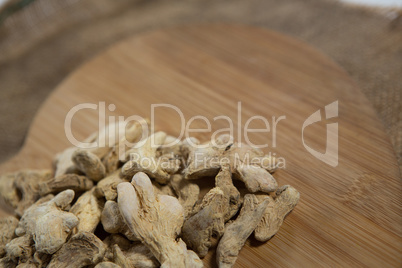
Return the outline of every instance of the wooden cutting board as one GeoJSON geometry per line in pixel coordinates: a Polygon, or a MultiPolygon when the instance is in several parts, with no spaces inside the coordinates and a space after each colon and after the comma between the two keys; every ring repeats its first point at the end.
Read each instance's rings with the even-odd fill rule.
{"type": "MultiPolygon", "coordinates": [[[[65,118],[70,108],[83,103],[92,103],[101,107],[105,101],[106,124],[110,117],[136,115],[151,117],[151,104],[169,104],[177,107],[177,111],[167,107],[155,109],[156,128],[167,131],[170,135],[179,135],[181,130],[178,111],[182,112],[186,123],[194,116],[201,115],[211,120],[211,131],[229,127],[227,120],[212,120],[217,116],[227,116],[233,119],[236,137],[239,125],[243,130],[248,119],[254,116],[266,117],[272,131],[250,134],[248,139],[255,144],[269,144],[264,150],[284,159],[287,167],[274,173],[280,185],[291,184],[301,192],[301,199],[294,211],[287,217],[278,234],[265,244],[250,238],[240,253],[236,267],[296,266],[300,267],[323,266],[395,266],[401,266],[401,182],[397,164],[389,139],[370,104],[350,77],[330,59],[303,43],[270,31],[244,26],[210,25],[171,28],[142,34],[119,43],[84,65],[64,80],[49,97],[36,116],[23,147],[15,157],[0,167],[1,173],[22,168],[48,168],[54,154],[69,146],[64,129],[65,118]],[[327,124],[338,123],[338,165],[334,167],[316,158],[305,148],[325,153],[327,124]],[[302,136],[303,123],[317,110],[321,110],[322,120],[304,128],[304,147],[302,136]],[[324,106],[338,101],[338,115],[325,120],[324,106]],[[274,136],[272,117],[287,116],[278,122],[274,136]]],[[[98,128],[98,110],[84,109],[76,113],[72,120],[73,134],[79,141],[98,128]]],[[[207,267],[215,267],[215,255],[211,252],[204,260],[207,267]]],[[[265,126],[262,120],[255,119],[248,128],[261,128],[265,126]]],[[[205,122],[194,120],[190,128],[206,128],[205,122]]],[[[212,133],[205,133],[197,137],[207,140],[212,133]]]]}

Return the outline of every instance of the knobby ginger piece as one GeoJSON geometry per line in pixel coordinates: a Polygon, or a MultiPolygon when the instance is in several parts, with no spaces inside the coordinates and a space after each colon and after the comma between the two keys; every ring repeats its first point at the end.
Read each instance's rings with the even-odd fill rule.
{"type": "Polygon", "coordinates": [[[268,205],[260,222],[256,227],[254,235],[257,240],[264,242],[268,240],[277,233],[285,218],[287,214],[291,212],[294,208],[298,202],[300,195],[296,189],[289,185],[285,185],[278,188],[276,192],[276,196],[275,200],[271,200],[269,205],[268,205]]]}
{"type": "Polygon", "coordinates": [[[13,216],[9,216],[0,219],[0,257],[4,255],[6,253],[5,248],[6,244],[10,242],[15,236],[15,230],[18,224],[18,219],[13,216]]]}
{"type": "Polygon", "coordinates": [[[0,196],[3,202],[14,209],[17,207],[20,199],[18,192],[15,186],[14,187],[14,183],[17,173],[10,173],[0,176],[0,196]]]}
{"type": "Polygon", "coordinates": [[[181,148],[181,154],[184,160],[187,160],[191,151],[193,147],[199,145],[200,143],[200,142],[197,138],[193,137],[188,137],[182,141],[181,148]]]}
{"type": "Polygon", "coordinates": [[[120,233],[124,235],[129,239],[132,241],[137,241],[139,240],[130,230],[126,223],[125,223],[123,218],[120,212],[117,202],[108,200],[105,204],[104,208],[101,214],[101,220],[104,230],[109,233],[114,234],[120,233]]]}
{"type": "Polygon", "coordinates": [[[28,234],[23,236],[14,239],[7,244],[5,249],[7,254],[6,256],[15,263],[24,263],[29,261],[32,257],[34,253],[34,242],[31,235],[28,234]]]}
{"type": "Polygon", "coordinates": [[[182,158],[182,150],[181,152],[182,145],[182,141],[181,141],[175,137],[168,135],[167,134],[163,143],[157,150],[156,153],[156,157],[160,157],[164,155],[170,155],[173,157],[178,158],[182,158]]]}
{"type": "Polygon", "coordinates": [[[35,252],[34,243],[33,239],[31,235],[25,235],[14,239],[6,245],[6,254],[5,258],[8,263],[3,266],[0,262],[0,267],[45,267],[50,260],[49,255],[35,252]]]}
{"type": "Polygon", "coordinates": [[[97,226],[100,221],[103,205],[101,201],[96,198],[94,194],[94,189],[88,191],[79,197],[75,204],[71,207],[70,212],[74,214],[79,219],[79,223],[74,231],[76,233],[81,231],[85,231],[93,233],[97,226]]]}
{"type": "Polygon", "coordinates": [[[160,146],[162,146],[166,138],[166,133],[162,132],[158,132],[151,135],[145,140],[143,144],[139,144],[138,148],[134,148],[128,151],[126,157],[130,160],[123,165],[122,172],[123,177],[130,178],[138,172],[143,172],[154,179],[158,182],[164,184],[168,183],[172,174],[176,173],[179,169],[181,164],[180,160],[172,155],[163,155],[158,157],[157,151],[160,146]]]}
{"type": "Polygon", "coordinates": [[[225,212],[224,217],[225,222],[232,218],[238,211],[241,205],[241,198],[240,193],[234,185],[233,186],[232,175],[229,165],[222,165],[221,169],[215,178],[215,185],[223,191],[224,195],[225,201],[228,205],[225,207],[227,208],[225,212]]]}
{"type": "Polygon", "coordinates": [[[91,265],[95,265],[103,260],[106,248],[102,241],[92,233],[83,231],[85,232],[80,232],[73,236],[72,236],[70,240],[61,247],[61,249],[54,254],[47,268],[55,268],[82,267],[91,265]]]}
{"type": "Polygon", "coordinates": [[[108,173],[111,173],[118,169],[121,161],[125,159],[125,152],[129,150],[130,146],[139,140],[142,136],[145,127],[147,129],[149,128],[149,124],[148,120],[142,120],[140,121],[130,121],[126,126],[124,130],[124,135],[119,135],[119,140],[111,149],[103,159],[104,165],[108,173]]]}
{"type": "Polygon", "coordinates": [[[34,246],[34,242],[31,235],[26,235],[14,239],[6,245],[6,252],[7,254],[0,263],[0,267],[45,267],[49,260],[48,255],[35,252],[34,246]]]}
{"type": "Polygon", "coordinates": [[[236,174],[240,180],[244,182],[246,187],[249,191],[254,193],[260,191],[268,193],[272,192],[276,190],[278,186],[276,181],[272,175],[264,169],[260,167],[249,165],[245,165],[243,166],[239,166],[236,170],[236,174]]]}
{"type": "Polygon", "coordinates": [[[179,202],[182,206],[184,210],[184,218],[187,219],[193,211],[193,209],[199,197],[200,189],[198,185],[188,180],[185,180],[182,175],[176,174],[171,177],[170,184],[173,189],[178,197],[179,202]]]}
{"type": "Polygon", "coordinates": [[[239,179],[244,182],[248,190],[253,193],[260,191],[268,193],[275,191],[278,186],[276,181],[270,172],[273,172],[276,166],[274,159],[268,156],[264,156],[262,152],[256,149],[243,144],[233,143],[231,137],[227,135],[221,135],[216,139],[202,146],[192,147],[189,154],[188,161],[188,165],[184,172],[186,179],[197,179],[203,177],[217,175],[222,166],[229,164],[232,172],[239,179]],[[268,165],[271,161],[274,165],[268,165]]]}
{"type": "Polygon", "coordinates": [[[177,199],[171,196],[163,195],[156,195],[152,184],[149,178],[145,173],[139,172],[133,178],[131,183],[125,182],[119,184],[117,188],[118,194],[118,203],[122,216],[132,232],[146,245],[161,264],[162,267],[202,267],[202,262],[194,252],[187,249],[185,244],[181,239],[176,240],[180,232],[184,220],[183,209],[177,199]]]}
{"type": "Polygon", "coordinates": [[[239,215],[236,220],[226,226],[224,234],[219,242],[217,249],[217,262],[220,267],[225,268],[233,266],[241,249],[244,245],[247,239],[258,225],[262,218],[270,199],[264,198],[260,203],[256,196],[252,194],[246,194],[244,198],[244,202],[239,215]]]}
{"type": "Polygon", "coordinates": [[[122,182],[123,182],[127,181],[120,177],[120,170],[116,170],[100,181],[98,183],[96,187],[96,192],[100,194],[98,195],[104,196],[106,200],[116,200],[117,198],[117,185],[122,182]]]}
{"type": "Polygon", "coordinates": [[[161,265],[159,263],[150,251],[144,244],[136,242],[132,242],[128,240],[122,236],[118,234],[112,234],[103,241],[107,248],[105,256],[105,260],[112,261],[122,267],[136,267],[140,268],[151,267],[158,267],[161,265]]]}
{"type": "Polygon", "coordinates": [[[212,141],[207,144],[203,144],[195,147],[188,147],[188,153],[187,166],[183,172],[186,179],[196,179],[204,177],[215,176],[219,171],[221,166],[220,159],[223,155],[227,147],[221,146],[216,146],[212,141]]]}
{"type": "Polygon", "coordinates": [[[66,149],[62,152],[58,154],[57,154],[54,160],[55,170],[55,175],[53,176],[57,177],[61,176],[65,174],[73,173],[77,173],[78,171],[74,164],[72,160],[72,157],[74,153],[77,148],[75,147],[71,147],[66,149]]]}
{"type": "Polygon", "coordinates": [[[18,216],[21,216],[27,208],[37,201],[40,197],[39,190],[39,184],[44,181],[46,181],[51,178],[52,174],[50,170],[24,170],[4,175],[0,179],[0,194],[5,203],[12,206],[18,216]]]}
{"type": "MultiPolygon", "coordinates": [[[[81,146],[68,148],[56,156],[54,161],[55,169],[55,177],[70,173],[77,173],[78,171],[73,161],[72,162],[73,155],[77,149],[84,150],[88,152],[92,155],[96,155],[98,159],[104,158],[116,145],[116,143],[123,141],[126,136],[127,140],[135,138],[133,137],[138,131],[137,124],[142,125],[138,122],[135,122],[126,124],[125,122],[119,122],[114,124],[110,124],[102,129],[98,132],[92,134],[84,141],[86,144],[81,146]]],[[[147,121],[143,124],[147,127],[147,121]]]]}
{"type": "Polygon", "coordinates": [[[9,268],[15,268],[17,265],[10,257],[6,256],[7,257],[0,258],[0,267],[9,268]]]}
{"type": "Polygon", "coordinates": [[[197,213],[189,218],[184,224],[182,230],[182,235],[184,242],[198,254],[201,258],[206,256],[211,245],[211,238],[214,233],[218,238],[223,234],[225,225],[224,217],[227,210],[228,204],[226,199],[222,190],[217,187],[210,190],[203,199],[201,206],[201,210],[197,213]]]}
{"type": "Polygon", "coordinates": [[[49,170],[28,170],[19,172],[14,182],[15,187],[18,189],[22,196],[22,197],[15,211],[18,215],[22,215],[26,209],[32,205],[36,201],[40,198],[39,191],[39,186],[41,182],[48,180],[52,176],[52,172],[49,170]]]}
{"type": "Polygon", "coordinates": [[[97,133],[92,134],[91,136],[87,138],[87,142],[91,142],[86,150],[94,154],[100,159],[104,158],[113,147],[122,139],[125,134],[126,129],[127,125],[123,120],[118,122],[109,124],[104,127],[97,133]]]}
{"type": "Polygon", "coordinates": [[[145,245],[138,243],[131,246],[123,251],[116,243],[113,247],[114,258],[114,262],[120,266],[120,267],[153,268],[159,267],[160,265],[158,261],[151,252],[145,245]]]}
{"type": "Polygon", "coordinates": [[[39,194],[42,196],[52,193],[52,194],[61,192],[68,189],[72,190],[76,192],[83,192],[91,189],[94,185],[92,181],[86,177],[75,174],[65,174],[58,177],[52,178],[39,184],[39,194]]]}
{"type": "Polygon", "coordinates": [[[60,193],[50,200],[45,202],[40,200],[25,211],[15,231],[17,236],[22,236],[26,234],[32,236],[35,242],[36,251],[42,253],[52,254],[58,250],[65,242],[74,227],[78,225],[79,220],[74,214],[64,211],[70,204],[74,197],[74,191],[70,190],[67,190],[60,193]]]}
{"type": "Polygon", "coordinates": [[[175,198],[175,194],[172,188],[168,185],[163,185],[155,181],[152,181],[152,185],[153,183],[155,193],[159,195],[165,195],[174,196],[175,198]]]}
{"type": "Polygon", "coordinates": [[[75,165],[77,169],[84,173],[87,177],[94,181],[99,181],[105,177],[106,175],[106,170],[100,158],[94,154],[86,150],[80,149],[76,149],[73,154],[72,156],[72,160],[75,165]]]}
{"type": "Polygon", "coordinates": [[[118,245],[121,249],[127,249],[131,247],[132,243],[131,241],[130,241],[125,237],[120,234],[111,234],[104,239],[103,242],[105,244],[106,250],[104,258],[104,261],[108,261],[113,262],[113,257],[114,259],[113,252],[113,247],[114,245],[118,245]]]}

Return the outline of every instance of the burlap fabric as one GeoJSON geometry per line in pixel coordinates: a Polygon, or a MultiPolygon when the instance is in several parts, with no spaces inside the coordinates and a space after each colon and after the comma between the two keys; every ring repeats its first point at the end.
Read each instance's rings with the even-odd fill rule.
{"type": "Polygon", "coordinates": [[[266,27],[303,40],[330,56],[356,80],[376,110],[393,144],[400,164],[402,163],[402,112],[401,108],[402,82],[402,22],[400,10],[374,10],[349,6],[330,0],[178,0],[165,1],[101,0],[11,0],[15,10],[2,8],[0,15],[0,161],[4,161],[18,151],[21,146],[30,123],[37,109],[47,96],[63,78],[82,63],[112,44],[127,37],[148,30],[173,25],[206,22],[234,22],[266,27]]]}

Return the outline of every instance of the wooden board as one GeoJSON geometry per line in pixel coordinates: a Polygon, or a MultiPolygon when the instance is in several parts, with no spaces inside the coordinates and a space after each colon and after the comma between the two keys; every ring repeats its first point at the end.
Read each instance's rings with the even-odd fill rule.
{"type": "MultiPolygon", "coordinates": [[[[275,176],[280,185],[291,184],[301,192],[301,199],[295,210],[288,216],[278,234],[265,244],[250,239],[240,253],[236,267],[302,266],[401,266],[401,181],[394,153],[381,124],[371,106],[353,81],[340,67],[314,49],[298,41],[270,31],[244,26],[210,25],[181,27],[161,30],[134,37],[118,44],[84,65],[68,77],[51,95],[39,111],[31,127],[24,146],[18,155],[0,167],[1,173],[22,168],[48,168],[53,155],[70,145],[64,131],[64,122],[67,112],[77,104],[106,102],[106,116],[135,115],[150,117],[152,104],[164,103],[174,105],[183,113],[187,122],[192,116],[203,115],[212,121],[212,131],[229,126],[226,120],[212,120],[215,116],[224,115],[235,120],[234,128],[243,127],[250,117],[257,115],[267,118],[272,126],[272,116],[287,116],[277,126],[275,149],[272,132],[249,135],[254,144],[268,143],[269,147],[263,150],[273,152],[286,160],[286,168],[277,172],[275,176]],[[326,124],[337,122],[339,127],[339,164],[335,167],[325,164],[307,151],[302,142],[302,125],[310,115],[334,101],[338,101],[339,116],[305,128],[305,143],[315,150],[325,152],[326,124]],[[242,102],[241,123],[238,119],[238,102],[242,102]],[[112,112],[107,109],[109,104],[116,104],[116,109],[112,112]]],[[[73,120],[73,133],[78,140],[98,129],[98,110],[85,109],[77,113],[73,120]]],[[[176,136],[180,133],[180,121],[177,113],[171,109],[160,108],[155,114],[157,128],[176,136]]],[[[209,254],[205,259],[206,266],[215,266],[215,254],[209,254]]],[[[191,127],[206,127],[201,121],[194,121],[191,127]]],[[[255,121],[250,127],[262,126],[255,121]]],[[[207,139],[211,133],[206,133],[203,140],[207,139]]]]}

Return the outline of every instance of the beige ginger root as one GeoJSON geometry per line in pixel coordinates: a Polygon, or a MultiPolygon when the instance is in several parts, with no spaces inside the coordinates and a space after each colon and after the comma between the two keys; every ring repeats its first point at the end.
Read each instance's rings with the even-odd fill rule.
{"type": "Polygon", "coordinates": [[[139,243],[131,245],[123,251],[116,243],[113,247],[113,254],[114,262],[120,266],[120,267],[153,268],[159,267],[160,265],[149,249],[143,244],[139,243]]]}
{"type": "Polygon", "coordinates": [[[107,173],[111,173],[118,169],[120,163],[125,157],[125,152],[129,150],[131,145],[138,141],[142,136],[144,129],[148,129],[149,122],[145,119],[140,121],[130,121],[126,126],[124,130],[124,135],[118,135],[119,140],[118,141],[103,158],[103,163],[106,169],[107,173]]]}
{"type": "Polygon", "coordinates": [[[15,231],[17,236],[30,235],[32,236],[35,243],[36,251],[49,254],[55,253],[66,241],[73,228],[77,226],[79,221],[75,215],[69,212],[64,211],[70,204],[74,197],[74,192],[71,190],[67,190],[60,193],[50,200],[45,202],[40,202],[40,200],[25,211],[15,231]]]}
{"type": "Polygon", "coordinates": [[[93,233],[97,226],[100,221],[101,214],[103,206],[102,201],[97,199],[94,194],[94,189],[91,189],[79,197],[75,204],[71,207],[70,212],[74,214],[79,220],[79,222],[74,231],[74,233],[85,231],[93,233]]]}
{"type": "Polygon", "coordinates": [[[1,176],[0,177],[0,196],[2,203],[14,209],[17,207],[20,199],[19,193],[14,185],[15,178],[17,173],[9,173],[1,176]]]}
{"type": "Polygon", "coordinates": [[[133,267],[144,268],[159,267],[160,265],[158,261],[144,244],[130,241],[118,234],[112,234],[103,241],[107,247],[107,248],[104,260],[111,261],[120,266],[118,267],[133,267]]]}
{"type": "Polygon", "coordinates": [[[202,267],[202,262],[194,252],[187,250],[185,243],[180,238],[177,242],[177,237],[180,233],[184,219],[182,207],[176,198],[165,195],[156,195],[152,184],[149,178],[145,173],[139,172],[133,178],[131,183],[125,182],[119,184],[117,188],[118,194],[118,204],[123,217],[130,229],[151,251],[163,267],[202,267]]]}
{"type": "Polygon", "coordinates": [[[7,243],[11,241],[15,236],[15,230],[18,224],[18,219],[13,216],[9,216],[0,219],[0,257],[4,255],[6,251],[5,252],[5,247],[7,243]]]}
{"type": "Polygon", "coordinates": [[[210,190],[205,196],[202,201],[201,210],[197,213],[189,218],[184,224],[182,230],[182,235],[184,242],[198,254],[202,259],[208,252],[209,247],[210,249],[212,235],[215,234],[218,238],[223,234],[225,222],[224,218],[228,205],[227,201],[222,190],[217,187],[210,190]]]}
{"type": "Polygon", "coordinates": [[[270,199],[264,198],[261,203],[256,196],[252,194],[246,194],[244,198],[244,202],[239,215],[236,220],[226,226],[224,234],[219,242],[217,249],[217,262],[219,266],[223,268],[232,267],[234,264],[240,251],[247,239],[258,225],[262,218],[270,199]]]}
{"type": "Polygon", "coordinates": [[[104,208],[101,215],[101,220],[104,230],[109,233],[114,234],[120,233],[124,235],[129,239],[132,241],[138,241],[139,239],[132,233],[127,225],[124,220],[120,212],[117,202],[108,200],[105,204],[104,208]]]}
{"type": "Polygon", "coordinates": [[[144,127],[149,130],[149,123],[145,122],[122,122],[110,125],[85,140],[94,148],[68,148],[56,157],[54,164],[54,173],[49,170],[25,170],[0,176],[0,198],[13,207],[20,221],[13,217],[0,221],[0,267],[95,267],[99,268],[132,267],[148,268],[159,267],[203,267],[200,257],[204,257],[213,244],[217,243],[217,260],[219,267],[232,267],[247,238],[253,233],[258,241],[267,241],[277,233],[286,216],[296,205],[300,196],[296,189],[288,185],[279,187],[271,173],[278,167],[275,159],[252,147],[234,142],[230,135],[222,135],[207,143],[201,144],[195,137],[179,141],[163,132],[158,132],[141,140],[144,127]],[[233,178],[241,181],[239,190],[235,185],[233,178]],[[199,200],[200,194],[209,191],[199,200]],[[215,176],[215,188],[211,189],[213,182],[215,176]],[[102,237],[103,243],[97,236],[102,237]]]}
{"type": "Polygon", "coordinates": [[[55,172],[55,177],[59,177],[65,174],[73,173],[77,173],[78,171],[74,164],[72,160],[72,157],[74,153],[77,148],[75,147],[71,147],[66,149],[58,154],[57,154],[54,160],[55,172]]]}
{"type": "Polygon", "coordinates": [[[72,160],[78,170],[82,172],[89,178],[94,181],[99,181],[106,176],[106,170],[101,160],[94,154],[86,150],[78,149],[76,149],[72,156],[72,160]]]}
{"type": "Polygon", "coordinates": [[[104,159],[104,162],[107,166],[107,171],[110,172],[114,171],[117,167],[119,158],[118,155],[120,151],[126,151],[121,148],[127,148],[127,145],[135,141],[142,133],[142,128],[148,128],[148,123],[145,119],[144,121],[138,121],[126,123],[127,122],[120,122],[106,126],[98,132],[91,134],[85,141],[85,150],[83,145],[81,149],[74,147],[68,148],[56,156],[54,162],[55,170],[55,177],[70,173],[77,173],[79,170],[74,163],[73,158],[77,150],[84,150],[90,154],[94,159],[93,155],[95,155],[97,159],[104,159]]]}
{"type": "Polygon", "coordinates": [[[179,202],[182,206],[184,210],[184,218],[187,219],[192,213],[195,205],[199,197],[200,189],[198,185],[188,180],[185,180],[183,176],[179,174],[176,174],[171,177],[170,184],[173,189],[178,197],[179,202]]]}
{"type": "Polygon", "coordinates": [[[48,194],[54,194],[68,189],[72,190],[76,192],[83,192],[92,189],[94,185],[92,181],[86,177],[75,174],[66,174],[58,177],[52,178],[39,184],[39,193],[42,197],[48,194]]]}
{"type": "Polygon", "coordinates": [[[232,175],[229,165],[222,165],[221,169],[215,178],[215,185],[223,191],[226,204],[227,204],[226,209],[224,216],[225,222],[232,218],[238,211],[241,205],[241,198],[240,193],[234,185],[233,186],[232,175]]]}
{"type": "Polygon", "coordinates": [[[72,236],[70,240],[61,247],[61,249],[54,254],[47,268],[55,268],[82,267],[95,265],[103,260],[106,248],[102,241],[92,233],[83,231],[85,232],[80,232],[73,236],[72,236]]]}
{"type": "Polygon", "coordinates": [[[188,161],[188,165],[184,172],[186,179],[195,179],[207,176],[215,176],[220,170],[222,165],[229,164],[232,172],[240,180],[244,182],[248,190],[253,193],[260,191],[268,193],[275,191],[278,186],[276,181],[270,173],[276,168],[275,164],[269,165],[270,162],[275,162],[274,159],[268,156],[264,156],[262,152],[254,148],[242,144],[232,143],[230,136],[222,135],[216,139],[202,146],[192,147],[189,154],[188,161]]]}
{"type": "Polygon", "coordinates": [[[154,187],[155,194],[162,195],[167,195],[176,197],[175,196],[174,190],[171,187],[170,185],[164,185],[159,183],[155,181],[152,181],[152,183],[154,187]]]}
{"type": "Polygon", "coordinates": [[[120,170],[116,170],[100,181],[98,183],[95,188],[96,194],[100,196],[104,196],[106,200],[116,200],[117,198],[117,185],[122,182],[123,182],[127,181],[120,177],[120,170]]]}
{"type": "Polygon", "coordinates": [[[276,196],[275,200],[271,200],[270,204],[268,205],[260,222],[256,227],[254,235],[256,239],[262,242],[268,241],[269,239],[277,233],[285,218],[287,214],[293,210],[297,203],[300,197],[299,193],[296,189],[289,185],[285,185],[278,188],[276,192],[276,196]]]}
{"type": "Polygon", "coordinates": [[[5,203],[12,206],[18,216],[21,216],[27,208],[37,201],[40,197],[40,186],[39,188],[40,183],[49,180],[53,173],[49,170],[23,170],[18,172],[7,174],[0,178],[0,194],[5,203]]]}
{"type": "Polygon", "coordinates": [[[130,178],[138,172],[143,172],[160,183],[165,184],[170,180],[171,175],[175,173],[180,169],[181,161],[173,155],[169,154],[158,157],[157,151],[160,146],[162,146],[166,138],[166,133],[162,132],[157,132],[144,141],[144,143],[137,148],[133,148],[127,152],[127,159],[132,159],[123,165],[122,172],[123,177],[130,178]]]}
{"type": "Polygon", "coordinates": [[[7,244],[5,248],[7,255],[8,258],[14,263],[25,263],[32,259],[34,252],[34,242],[31,235],[27,234],[27,235],[22,236],[14,239],[7,244]]]}

